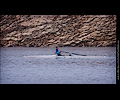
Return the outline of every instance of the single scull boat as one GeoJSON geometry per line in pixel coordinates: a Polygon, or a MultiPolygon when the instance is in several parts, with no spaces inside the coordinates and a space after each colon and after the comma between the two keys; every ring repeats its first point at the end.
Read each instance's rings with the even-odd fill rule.
{"type": "Polygon", "coordinates": [[[32,56],[25,56],[23,57],[30,58],[35,58],[33,57],[40,58],[96,58],[107,57],[105,56],[75,56],[77,55],[69,56],[63,56],[51,55],[34,55],[32,56]]]}

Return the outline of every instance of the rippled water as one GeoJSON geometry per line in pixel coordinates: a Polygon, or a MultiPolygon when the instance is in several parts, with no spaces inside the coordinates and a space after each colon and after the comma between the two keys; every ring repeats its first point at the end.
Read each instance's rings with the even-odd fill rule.
{"type": "Polygon", "coordinates": [[[0,74],[1,72],[0,83],[3,84],[116,84],[116,47],[67,47],[62,47],[58,48],[62,51],[65,51],[73,53],[77,53],[86,55],[91,56],[97,56],[95,55],[102,56],[107,56],[104,58],[88,58],[90,57],[84,58],[76,58],[72,59],[64,58],[26,58],[23,56],[43,55],[53,55],[54,53],[54,49],[56,48],[52,48],[44,47],[45,48],[39,47],[35,47],[37,48],[31,47],[11,47],[5,48],[1,47],[0,50],[1,50],[0,55],[1,59],[0,60],[0,74]]]}

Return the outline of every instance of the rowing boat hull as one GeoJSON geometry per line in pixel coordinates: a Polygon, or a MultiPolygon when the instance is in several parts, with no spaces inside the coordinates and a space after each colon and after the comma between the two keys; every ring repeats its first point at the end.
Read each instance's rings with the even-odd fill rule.
{"type": "Polygon", "coordinates": [[[106,56],[63,56],[50,55],[38,55],[36,56],[25,56],[23,57],[30,58],[101,58],[102,57],[102,58],[106,56]]]}

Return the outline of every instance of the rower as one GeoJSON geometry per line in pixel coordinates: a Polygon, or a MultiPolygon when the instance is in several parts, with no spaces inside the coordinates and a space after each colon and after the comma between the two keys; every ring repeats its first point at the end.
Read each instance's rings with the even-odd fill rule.
{"type": "Polygon", "coordinates": [[[62,54],[61,55],[61,50],[60,53],[57,46],[56,49],[54,53],[55,54],[57,54],[57,56],[66,56],[62,54]]]}

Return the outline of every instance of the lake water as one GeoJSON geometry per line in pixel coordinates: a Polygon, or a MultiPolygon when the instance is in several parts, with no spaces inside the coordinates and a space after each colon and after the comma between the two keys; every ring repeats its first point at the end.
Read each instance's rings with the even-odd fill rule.
{"type": "MultiPolygon", "coordinates": [[[[23,56],[43,55],[53,55],[55,50],[55,48],[43,47],[10,47],[4,48],[6,47],[1,47],[0,50],[0,58],[0,83],[3,84],[116,84],[116,47],[59,47],[59,50],[64,51],[66,51],[72,53],[77,53],[90,56],[107,56],[105,57],[96,58],[98,57],[93,58],[89,57],[83,58],[71,58],[73,59],[67,58],[39,58],[35,57],[31,58],[26,58],[23,56]]],[[[68,54],[63,53],[66,55],[68,54]]]]}

